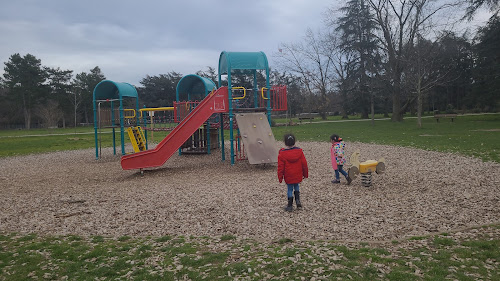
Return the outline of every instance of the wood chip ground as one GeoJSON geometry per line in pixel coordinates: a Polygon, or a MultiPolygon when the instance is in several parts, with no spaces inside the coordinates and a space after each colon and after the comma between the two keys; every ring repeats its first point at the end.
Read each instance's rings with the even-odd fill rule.
{"type": "Polygon", "coordinates": [[[361,160],[386,158],[386,173],[381,175],[373,174],[373,187],[362,187],[359,176],[349,187],[342,177],[342,184],[332,184],[333,174],[330,164],[329,143],[311,142],[300,142],[296,144],[303,149],[309,164],[310,176],[300,185],[303,209],[289,213],[283,209],[286,203],[286,186],[277,182],[276,165],[253,166],[244,161],[231,166],[229,161],[222,162],[219,149],[208,155],[175,155],[162,167],[145,171],[144,177],[137,171],[125,171],[121,169],[119,156],[114,156],[111,149],[103,149],[103,158],[96,161],[93,149],[4,158],[0,159],[0,232],[11,232],[62,235],[146,236],[179,235],[216,237],[229,234],[244,239],[270,240],[284,238],[307,240],[329,239],[347,241],[388,241],[500,222],[500,164],[458,155],[398,147],[347,142],[348,156],[358,148],[361,152],[361,160]]]}

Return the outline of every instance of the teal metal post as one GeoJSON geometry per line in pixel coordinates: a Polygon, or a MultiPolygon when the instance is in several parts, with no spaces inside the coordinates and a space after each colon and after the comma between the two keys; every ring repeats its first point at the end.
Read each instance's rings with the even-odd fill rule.
{"type": "Polygon", "coordinates": [[[266,68],[266,79],[267,97],[267,113],[269,125],[271,126],[271,105],[270,92],[269,75],[269,68],[266,68]]]}
{"type": "Polygon", "coordinates": [[[121,94],[119,99],[120,105],[119,105],[120,123],[121,141],[122,156],[123,155],[125,155],[125,151],[124,136],[124,124],[123,107],[123,100],[121,96],[121,94]]]}
{"type": "MultiPolygon", "coordinates": [[[[95,140],[96,156],[96,160],[99,159],[98,141],[98,136],[97,119],[97,111],[95,97],[95,93],[94,95],[93,104],[94,118],[94,122],[95,140]]],[[[76,124],[75,125],[76,127],[76,124]]]]}
{"type": "Polygon", "coordinates": [[[257,76],[257,71],[255,70],[253,70],[254,80],[253,85],[254,83],[254,108],[258,108],[258,93],[257,76]]]}
{"type": "Polygon", "coordinates": [[[110,101],[111,111],[111,124],[112,130],[113,150],[113,154],[116,155],[116,145],[115,128],[115,123],[114,108],[113,101],[110,101]]]}
{"type": "MultiPolygon", "coordinates": [[[[225,152],[224,133],[224,122],[223,113],[220,113],[220,133],[221,151],[221,157],[222,161],[225,161],[225,152]]],[[[222,82],[221,77],[220,70],[219,68],[218,81],[218,88],[221,88],[222,86],[222,82]]],[[[230,104],[228,101],[228,106],[230,106],[230,104]]],[[[228,91],[228,97],[229,95],[229,89],[228,91]]]]}
{"type": "Polygon", "coordinates": [[[234,118],[233,113],[232,95],[231,78],[231,74],[229,70],[228,72],[228,94],[229,114],[229,122],[230,136],[230,140],[231,148],[230,146],[231,161],[231,165],[235,164],[234,144],[234,140],[233,119],[234,118]]]}
{"type": "Polygon", "coordinates": [[[221,145],[222,157],[222,161],[225,161],[225,153],[224,136],[224,126],[223,113],[220,113],[220,138],[222,146],[221,145]]]}

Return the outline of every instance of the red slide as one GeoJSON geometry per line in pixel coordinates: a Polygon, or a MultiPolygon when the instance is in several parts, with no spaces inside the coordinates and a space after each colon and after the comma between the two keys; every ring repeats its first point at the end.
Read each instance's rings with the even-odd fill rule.
{"type": "Polygon", "coordinates": [[[149,168],[162,166],[185,141],[214,113],[224,113],[228,112],[228,91],[227,87],[221,87],[204,98],[202,102],[191,111],[181,123],[175,127],[173,131],[168,134],[154,149],[122,156],[121,161],[121,165],[124,170],[149,168]]]}

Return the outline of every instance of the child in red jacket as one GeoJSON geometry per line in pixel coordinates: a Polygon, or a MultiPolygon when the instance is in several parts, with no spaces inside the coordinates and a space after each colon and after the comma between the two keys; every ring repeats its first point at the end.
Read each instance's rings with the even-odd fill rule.
{"type": "Polygon", "coordinates": [[[302,208],[300,198],[299,183],[301,183],[303,178],[308,178],[308,168],[306,159],[302,150],[294,145],[296,141],[294,134],[286,134],[284,137],[284,142],[287,147],[280,149],[278,157],[278,179],[280,183],[284,180],[287,185],[288,189],[287,195],[288,199],[288,204],[285,210],[288,211],[293,211],[293,194],[295,197],[297,208],[302,208]]]}

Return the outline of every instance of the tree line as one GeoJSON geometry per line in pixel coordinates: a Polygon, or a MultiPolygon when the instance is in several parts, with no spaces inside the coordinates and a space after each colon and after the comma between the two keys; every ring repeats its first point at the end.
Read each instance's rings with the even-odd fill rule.
{"type": "MultiPolygon", "coordinates": [[[[288,85],[288,111],[292,115],[304,112],[318,112],[324,119],[329,114],[339,114],[346,118],[355,113],[361,114],[362,118],[374,118],[374,113],[392,114],[392,121],[401,121],[405,113],[415,114],[421,127],[420,118],[424,112],[471,112],[499,111],[500,107],[500,21],[498,14],[499,0],[466,0],[468,7],[460,20],[468,21],[480,7],[488,7],[494,13],[486,25],[479,28],[474,35],[467,32],[459,34],[452,29],[443,29],[441,23],[443,14],[452,13],[462,1],[437,1],[426,0],[404,1],[374,0],[349,0],[339,9],[331,9],[325,14],[326,24],[322,30],[316,31],[308,30],[302,39],[296,42],[281,44],[279,51],[274,56],[279,65],[271,71],[271,85],[288,85]]],[[[98,83],[106,78],[98,66],[73,76],[73,71],[46,67],[32,54],[21,55],[16,52],[5,62],[4,75],[0,79],[0,124],[4,129],[22,124],[24,128],[38,127],[73,126],[93,123],[92,91],[98,83]]],[[[144,77],[137,88],[141,104],[149,107],[170,106],[175,100],[176,85],[183,75],[174,71],[164,74],[144,77]]],[[[235,74],[233,84],[251,88],[253,77],[235,74]]],[[[217,81],[217,74],[215,68],[207,67],[205,71],[199,70],[196,74],[217,81]]],[[[263,81],[264,75],[260,73],[258,80],[263,81]]]]}
{"type": "Polygon", "coordinates": [[[418,126],[421,126],[421,117],[424,112],[496,111],[500,109],[500,23],[498,15],[499,0],[435,1],[424,0],[406,1],[372,0],[349,0],[340,9],[330,10],[326,15],[326,26],[318,31],[308,30],[301,41],[282,44],[279,51],[281,66],[300,78],[306,93],[315,97],[316,109],[324,118],[329,111],[338,111],[346,118],[353,112],[359,113],[364,118],[373,118],[375,113],[391,114],[392,121],[401,121],[406,112],[418,116],[418,126]],[[492,15],[488,22],[473,34],[467,31],[460,34],[450,23],[466,25],[480,7],[491,9],[492,15]],[[461,9],[466,5],[465,14],[461,9]]]}

